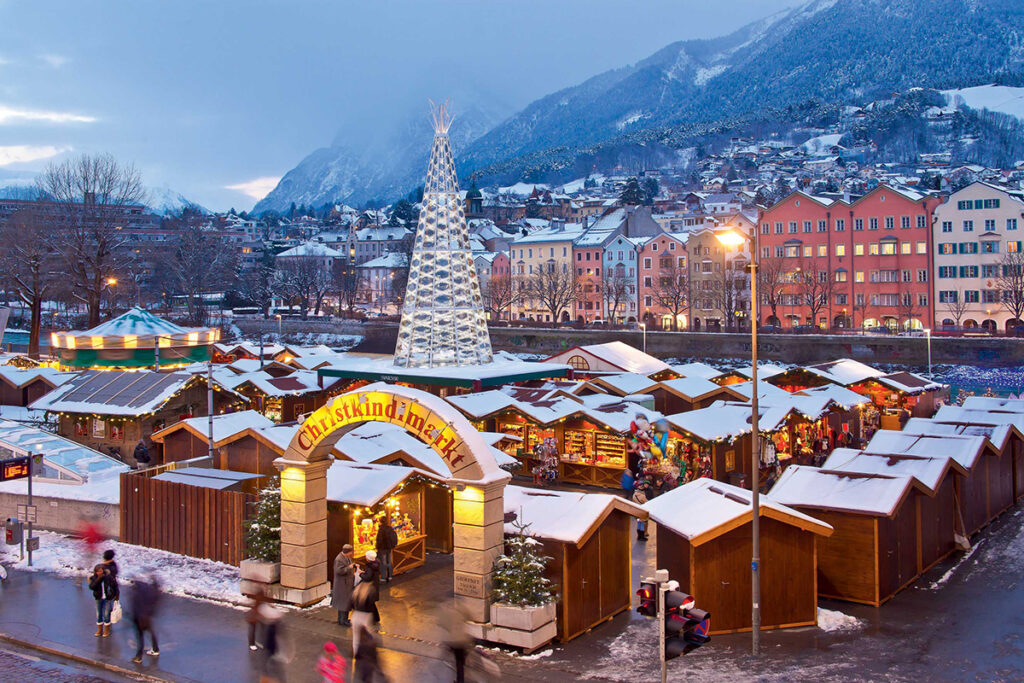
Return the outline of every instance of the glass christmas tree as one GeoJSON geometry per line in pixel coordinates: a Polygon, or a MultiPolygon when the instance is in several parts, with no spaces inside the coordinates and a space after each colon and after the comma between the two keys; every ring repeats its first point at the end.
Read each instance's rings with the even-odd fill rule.
{"type": "Polygon", "coordinates": [[[459,190],[448,133],[453,118],[443,104],[434,111],[435,132],[424,190],[423,205],[418,221],[394,360],[396,367],[434,367],[479,365],[491,362],[492,354],[480,286],[474,264],[462,198],[459,190]]]}
{"type": "Polygon", "coordinates": [[[513,523],[517,530],[515,534],[505,540],[507,552],[496,558],[493,568],[492,598],[494,602],[520,607],[535,607],[544,605],[555,600],[552,583],[544,576],[547,563],[551,558],[541,554],[541,542],[526,533],[529,525],[518,522],[513,523]]]}

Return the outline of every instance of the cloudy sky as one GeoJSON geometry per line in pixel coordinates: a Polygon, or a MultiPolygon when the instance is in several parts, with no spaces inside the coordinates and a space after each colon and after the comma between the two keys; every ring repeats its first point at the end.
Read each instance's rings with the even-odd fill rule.
{"type": "Polygon", "coordinates": [[[331,142],[340,131],[387,118],[411,96],[443,98],[454,82],[499,100],[510,109],[605,70],[637,61],[675,40],[722,35],[746,23],[794,4],[795,0],[640,0],[519,0],[515,2],[444,0],[374,0],[370,2],[291,0],[107,0],[103,2],[0,0],[0,186],[26,182],[50,160],[81,152],[111,152],[121,160],[135,162],[151,187],[168,187],[212,209],[248,208],[306,154],[331,142]]]}

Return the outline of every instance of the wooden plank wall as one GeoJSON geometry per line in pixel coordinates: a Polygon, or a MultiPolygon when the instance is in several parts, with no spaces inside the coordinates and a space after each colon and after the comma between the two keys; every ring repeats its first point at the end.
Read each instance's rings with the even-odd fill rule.
{"type": "Polygon", "coordinates": [[[128,473],[121,475],[121,519],[120,538],[122,542],[238,565],[244,557],[244,521],[252,514],[257,496],[249,493],[216,490],[179,483],[156,480],[144,475],[128,473]]]}

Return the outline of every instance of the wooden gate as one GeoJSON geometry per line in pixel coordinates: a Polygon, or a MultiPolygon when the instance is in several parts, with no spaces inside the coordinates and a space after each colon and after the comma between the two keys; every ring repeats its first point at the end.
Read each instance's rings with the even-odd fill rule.
{"type": "Polygon", "coordinates": [[[121,474],[121,516],[120,541],[161,550],[238,565],[244,557],[244,522],[255,511],[256,494],[219,490],[179,483],[152,479],[161,467],[145,471],[121,474]]]}

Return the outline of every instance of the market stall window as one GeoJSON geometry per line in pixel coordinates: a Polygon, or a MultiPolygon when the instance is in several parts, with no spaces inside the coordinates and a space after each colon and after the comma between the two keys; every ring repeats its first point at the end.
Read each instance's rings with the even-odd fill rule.
{"type": "Polygon", "coordinates": [[[105,423],[102,419],[94,418],[92,422],[92,437],[95,438],[102,439],[106,437],[105,423]]]}
{"type": "Polygon", "coordinates": [[[396,530],[399,544],[422,535],[422,525],[421,494],[416,492],[398,494],[389,498],[372,512],[352,515],[354,556],[363,557],[366,552],[375,548],[376,537],[381,519],[388,514],[392,527],[396,530]]]}
{"type": "Polygon", "coordinates": [[[76,420],[74,423],[74,433],[76,437],[88,437],[88,423],[84,420],[76,420]]]}
{"type": "Polygon", "coordinates": [[[111,424],[110,433],[110,440],[119,441],[124,441],[124,425],[119,425],[111,424]]]}

